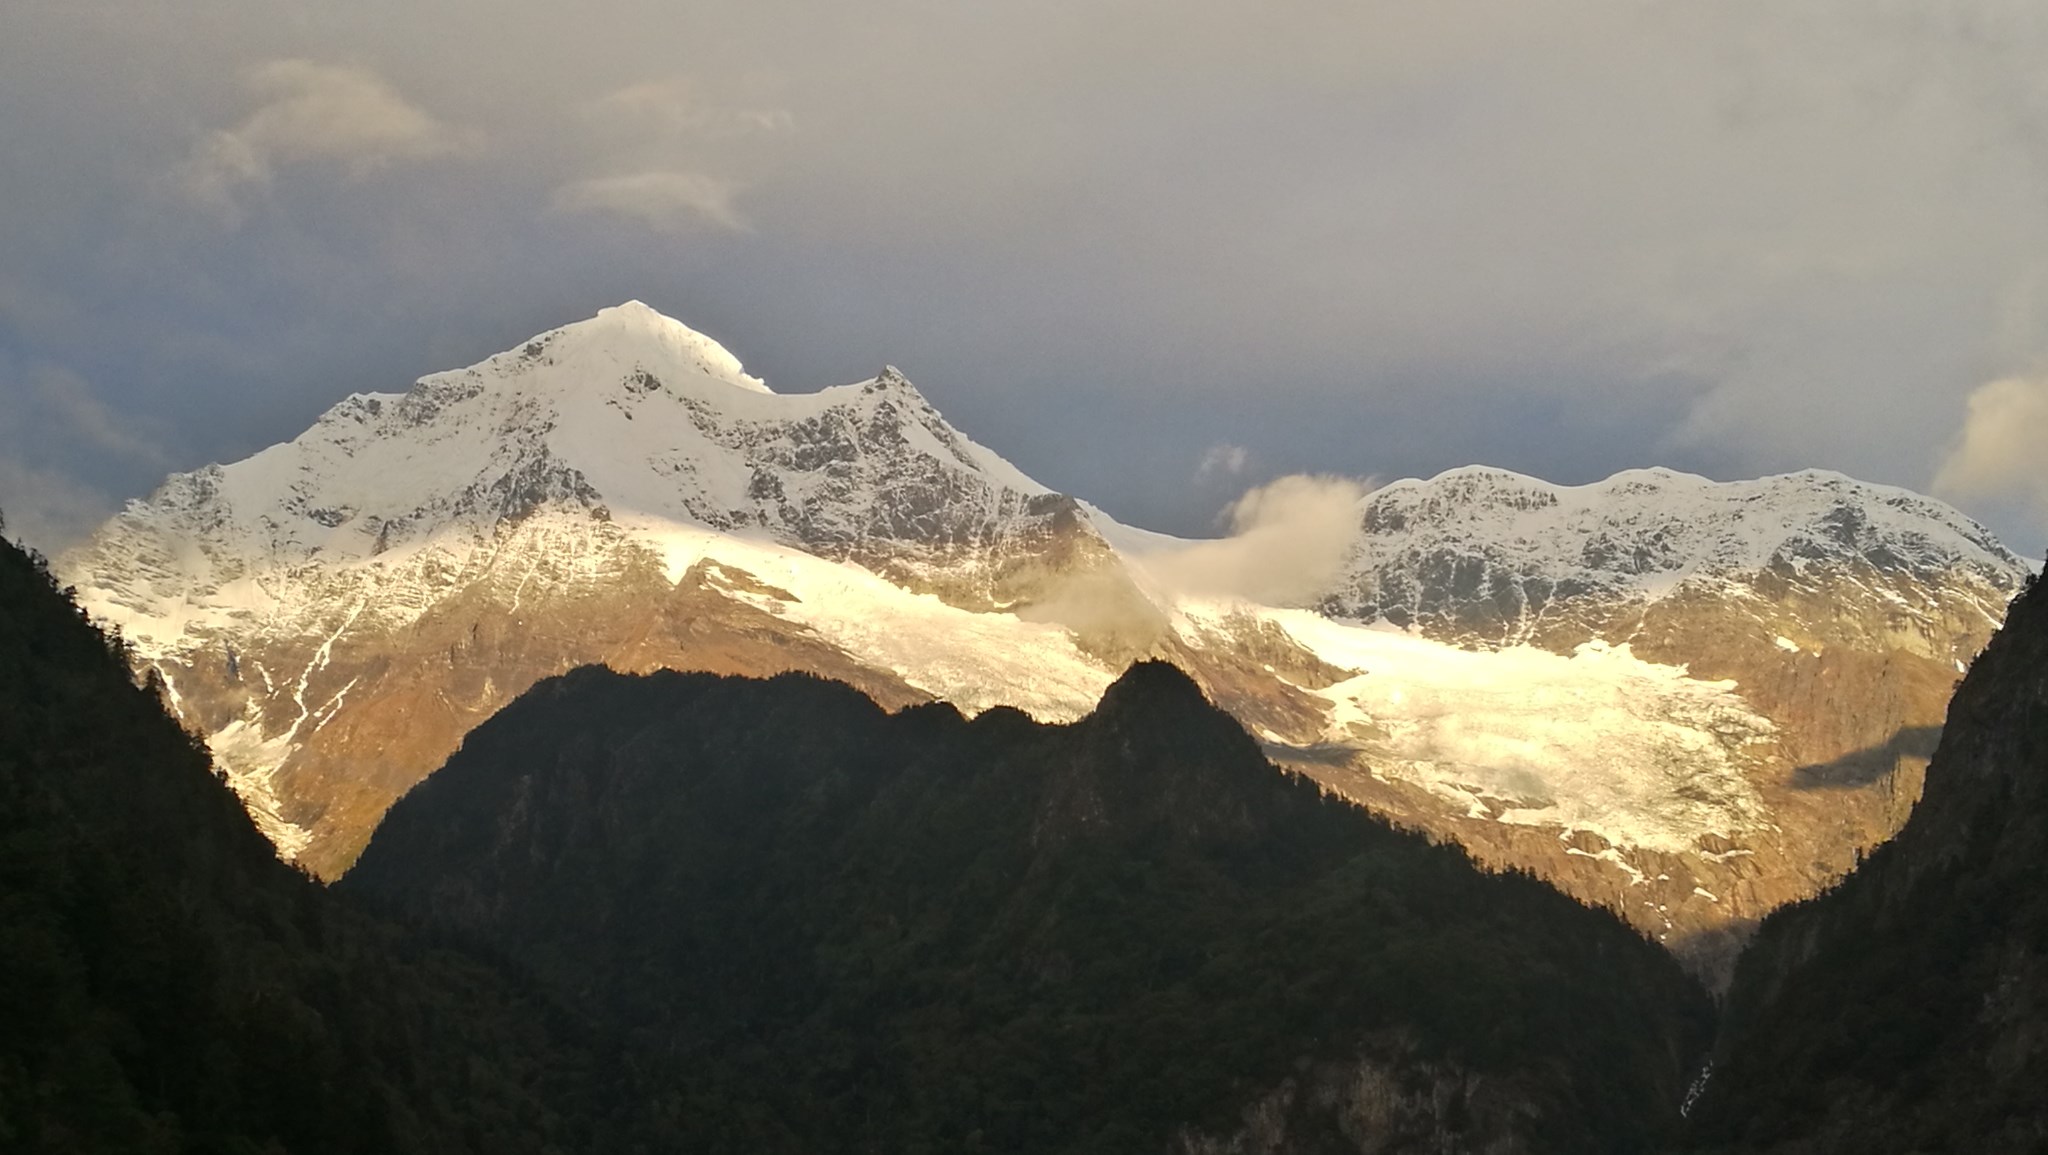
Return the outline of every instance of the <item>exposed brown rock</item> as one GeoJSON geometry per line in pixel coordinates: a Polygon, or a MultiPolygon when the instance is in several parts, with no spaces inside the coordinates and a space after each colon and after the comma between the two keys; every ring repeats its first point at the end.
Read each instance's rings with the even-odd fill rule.
{"type": "Polygon", "coordinates": [[[729,596],[734,589],[775,592],[745,572],[707,562],[696,565],[672,588],[650,564],[620,575],[600,590],[543,586],[514,609],[476,587],[442,601],[397,635],[343,634],[320,666],[304,640],[237,653],[235,662],[199,659],[165,665],[187,717],[218,732],[250,707],[273,734],[289,728],[295,708],[292,696],[250,686],[253,671],[311,669],[303,700],[316,704],[305,725],[311,731],[270,780],[279,817],[311,835],[296,860],[319,877],[333,879],[348,868],[391,803],[454,752],[464,734],[539,680],[580,665],[602,663],[624,671],[676,668],[755,676],[802,669],[846,681],[891,708],[929,699],[896,676],[863,665],[800,627],[729,596]]]}
{"type": "Polygon", "coordinates": [[[1753,584],[1685,587],[1656,602],[1554,608],[1537,640],[1560,654],[1594,638],[1627,645],[1645,660],[1687,667],[1695,678],[1734,681],[1742,698],[1778,728],[1753,777],[1771,824],[1734,840],[1706,834],[1689,854],[1592,845],[1585,835],[1468,817],[1423,789],[1373,776],[1369,766],[1348,752],[1274,749],[1274,757],[1391,818],[1463,844],[1484,864],[1533,872],[1585,901],[1606,905],[1675,951],[1710,981],[1722,985],[1747,934],[1768,911],[1826,889],[1902,826],[1917,800],[1959,670],[1982,648],[1997,624],[1984,608],[2000,591],[1930,588],[1867,569],[1806,576],[1766,571],[1753,584]]]}

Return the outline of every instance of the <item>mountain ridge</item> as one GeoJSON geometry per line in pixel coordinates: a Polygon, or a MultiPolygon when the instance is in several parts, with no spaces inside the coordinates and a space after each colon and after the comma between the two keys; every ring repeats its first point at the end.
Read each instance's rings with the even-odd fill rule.
{"type": "Polygon", "coordinates": [[[1382,487],[1364,499],[1364,545],[1325,602],[1334,613],[1408,626],[1428,617],[1417,595],[1431,584],[1416,574],[1447,551],[1468,563],[1476,549],[1483,572],[1453,575],[1450,586],[1501,583],[1498,596],[1521,615],[1540,614],[1547,603],[1595,592],[1624,593],[1655,600],[1683,582],[1774,570],[1796,573],[1818,562],[1860,561],[1879,573],[1904,573],[1923,580],[1963,571],[2009,596],[2010,583],[2026,566],[1984,528],[1944,504],[1904,489],[1863,482],[1832,471],[1810,470],[1725,483],[1661,468],[1627,470],[1582,486],[1560,486],[1492,467],[1466,466],[1423,481],[1405,478],[1382,487]]]}
{"type": "Polygon", "coordinates": [[[1086,718],[1052,727],[999,707],[970,720],[943,704],[888,713],[846,687],[797,673],[760,681],[667,671],[632,676],[590,667],[546,680],[475,731],[452,760],[395,805],[356,867],[334,885],[407,923],[512,961],[599,1022],[617,1024],[649,1054],[678,1056],[674,1118],[726,1124],[714,1146],[751,1150],[1369,1151],[1401,1143],[1502,1152],[1640,1148],[1675,1132],[1677,1100],[1704,1038],[1706,999],[1669,959],[1605,912],[1588,910],[1530,878],[1478,872],[1459,849],[1391,828],[1303,777],[1275,772],[1241,728],[1173,666],[1138,663],[1086,718]],[[772,1110],[735,1118],[725,1104],[760,1100],[772,1110]],[[1349,1082],[1329,1097],[1299,1090],[1323,1079],[1349,1082]]]}

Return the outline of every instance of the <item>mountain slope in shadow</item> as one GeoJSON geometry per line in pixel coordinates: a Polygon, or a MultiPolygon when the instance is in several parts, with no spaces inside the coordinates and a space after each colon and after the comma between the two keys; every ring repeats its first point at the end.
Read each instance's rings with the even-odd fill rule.
{"type": "Polygon", "coordinates": [[[396,804],[339,890],[511,965],[630,1043],[663,1093],[657,1111],[699,1149],[765,1151],[1274,1152],[1643,1150],[1671,1137],[1685,1083],[1706,1044],[1707,1001],[1671,958],[1605,912],[1587,909],[1528,876],[1483,874],[1460,851],[1393,828],[1266,762],[1251,739],[1174,667],[1135,665],[1082,722],[1050,727],[1003,708],[969,720],[943,704],[889,714],[851,688],[800,674],[760,681],[673,672],[631,677],[592,667],[544,682],[470,735],[454,759],[396,804]]]}
{"type": "Polygon", "coordinates": [[[586,1150],[613,1141],[596,1088],[609,1085],[579,1025],[544,999],[447,950],[432,949],[348,907],[277,857],[230,789],[212,773],[204,746],[165,715],[156,689],[131,682],[121,646],[92,627],[31,556],[0,540],[0,1085],[0,1148],[13,1153],[162,1152],[556,1152],[586,1150]]]}

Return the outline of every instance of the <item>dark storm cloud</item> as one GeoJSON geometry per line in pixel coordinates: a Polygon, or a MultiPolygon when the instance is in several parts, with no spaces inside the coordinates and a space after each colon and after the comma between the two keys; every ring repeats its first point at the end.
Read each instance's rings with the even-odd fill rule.
{"type": "MultiPolygon", "coordinates": [[[[240,456],[294,433],[338,396],[473,360],[539,330],[637,296],[720,338],[779,389],[806,390],[900,364],[959,425],[1049,483],[1161,528],[1200,532],[1243,487],[1284,472],[1401,476],[1482,460],[1573,482],[1652,462],[1732,476],[1817,464],[1924,489],[1963,437],[1969,396],[1988,382],[2038,376],[2048,349],[2048,110],[2048,15],[2035,3],[1387,3],[704,4],[360,3],[27,3],[0,17],[0,149],[14,162],[0,168],[0,504],[54,542],[172,468],[240,456]],[[86,409],[53,409],[33,374],[61,373],[86,409]]],[[[1946,469],[1946,491],[2035,552],[2037,474],[1946,469]]]]}

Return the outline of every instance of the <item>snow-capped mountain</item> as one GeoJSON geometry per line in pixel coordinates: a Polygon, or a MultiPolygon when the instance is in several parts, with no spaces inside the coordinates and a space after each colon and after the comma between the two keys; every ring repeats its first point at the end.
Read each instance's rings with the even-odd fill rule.
{"type": "Polygon", "coordinates": [[[401,393],[351,395],[298,437],[239,462],[174,476],[57,564],[91,611],[123,629],[284,853],[329,877],[345,870],[390,802],[441,763],[466,731],[540,678],[588,662],[761,674],[795,668],[847,679],[891,706],[944,697],[971,711],[1006,703],[1048,719],[1078,718],[1133,657],[1161,655],[1182,664],[1283,761],[1362,801],[1463,840],[1487,860],[1530,866],[1664,936],[1709,934],[1820,886],[1899,822],[1916,791],[1917,728],[1937,725],[1953,667],[1981,647],[2025,570],[1979,527],[1929,499],[1816,473],[1725,485],[1655,470],[1570,489],[1481,468],[1390,485],[1363,499],[1339,577],[1310,604],[1282,608],[1175,588],[1171,560],[1189,544],[1131,528],[1043,486],[953,429],[898,372],[808,394],[775,394],[714,341],[632,302],[401,393]]]}
{"type": "Polygon", "coordinates": [[[429,376],[404,394],[356,394],[330,409],[303,435],[235,464],[172,477],[147,503],[132,506],[108,527],[93,551],[143,563],[107,589],[111,615],[141,638],[163,628],[249,617],[279,609],[262,575],[309,566],[332,571],[485,541],[537,512],[575,510],[599,521],[640,518],[707,527],[885,571],[908,586],[938,580],[958,599],[994,608],[1009,594],[1010,567],[1078,509],[957,432],[892,368],[870,381],[792,397],[772,393],[715,342],[633,301],[460,371],[429,376]]]}
{"type": "MultiPolygon", "coordinates": [[[[1655,934],[1688,938],[1694,954],[1727,957],[1736,943],[1724,932],[1845,872],[1858,854],[1896,830],[1917,797],[1954,683],[1997,626],[2029,569],[1983,528],[1940,501],[1818,470],[1726,484],[1661,469],[1628,471],[1589,486],[1562,487],[1497,469],[1472,467],[1384,486],[1362,502],[1359,539],[1317,609],[1334,620],[1372,622],[1478,653],[1576,655],[1613,646],[1660,669],[1684,670],[1689,684],[1727,686],[1768,728],[1742,777],[1757,823],[1732,836],[1692,834],[1686,851],[1610,820],[1586,822],[1524,803],[1560,795],[1556,773],[1538,773],[1539,789],[1517,790],[1517,768],[1530,751],[1504,735],[1486,759],[1384,758],[1366,742],[1339,767],[1304,759],[1295,763],[1374,806],[1453,833],[1484,860],[1539,869],[1577,894],[1609,903],[1655,934]],[[1464,821],[1442,809],[1478,797],[1464,821]]],[[[1697,798],[1709,784],[1698,778],[1672,785],[1673,796],[1697,798]]],[[[1575,793],[1616,798],[1590,783],[1575,793]]],[[[1548,743],[1533,726],[1527,740],[1548,743]]]]}
{"type": "Polygon", "coordinates": [[[1718,582],[1769,572],[1791,579],[1826,570],[1854,569],[1911,583],[1940,584],[1962,579],[1985,587],[1987,613],[1999,616],[2022,564],[1986,530],[1940,502],[1897,488],[1872,485],[1822,470],[1724,484],[1664,469],[1630,470],[1591,485],[1565,488],[1497,469],[1469,466],[1425,481],[1399,480],[1372,494],[1364,509],[1360,547],[1322,608],[1335,615],[1387,622],[1487,646],[1542,639],[1557,628],[1552,615],[1582,601],[1652,601],[1689,582],[1718,582]]]}
{"type": "MultiPolygon", "coordinates": [[[[722,602],[716,614],[688,613],[687,634],[747,610],[742,590],[758,590],[776,612],[738,626],[736,670],[807,666],[855,679],[880,695],[906,701],[934,691],[978,705],[1002,701],[1058,712],[1032,685],[1056,686],[1061,709],[1078,714],[1108,680],[1109,670],[1034,669],[1033,645],[1004,640],[1000,660],[951,646],[961,627],[930,624],[933,615],[963,622],[1024,600],[1055,571],[1066,581],[1115,561],[1081,509],[951,429],[899,373],[804,395],[775,395],[716,343],[636,302],[543,335],[469,369],[427,377],[403,394],[354,394],[296,438],[236,463],[179,475],[111,521],[86,548],[61,562],[88,604],[154,660],[176,705],[211,739],[218,757],[282,849],[327,872],[347,862],[389,800],[443,758],[462,732],[540,676],[584,661],[628,661],[620,646],[641,646],[645,665],[703,663],[694,643],[645,639],[656,606],[675,616],[685,588],[722,602]],[[833,661],[806,648],[838,646],[799,622],[824,608],[823,634],[855,633],[857,658],[833,661]],[[431,638],[445,668],[431,675],[398,671],[431,638]],[[941,667],[914,690],[895,681],[905,660],[941,667]],[[364,717],[379,710],[407,720],[386,735],[364,717]],[[515,655],[479,656],[500,627],[515,655]],[[983,690],[975,667],[992,660],[1001,676],[983,690]]],[[[1004,617],[1020,635],[1066,637],[1065,630],[1004,617]]]]}

